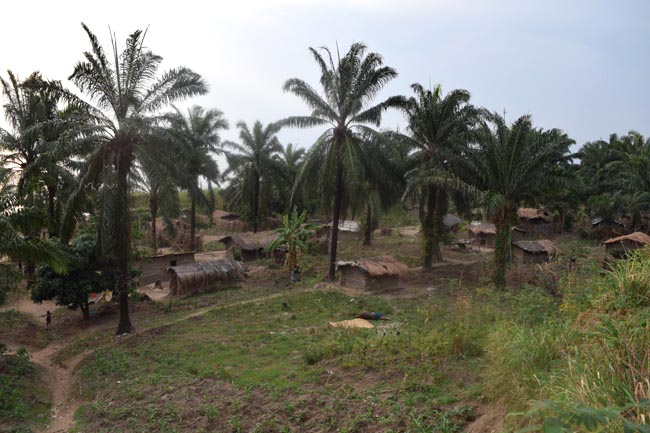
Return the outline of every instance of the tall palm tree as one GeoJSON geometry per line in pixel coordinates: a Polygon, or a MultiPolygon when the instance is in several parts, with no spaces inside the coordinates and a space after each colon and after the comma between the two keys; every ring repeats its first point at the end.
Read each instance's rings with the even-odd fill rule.
{"type": "Polygon", "coordinates": [[[236,124],[240,131],[241,144],[228,141],[223,145],[237,152],[227,152],[229,168],[224,174],[236,173],[239,181],[234,184],[243,203],[247,201],[253,232],[257,232],[260,218],[260,206],[261,188],[264,183],[267,190],[271,188],[275,178],[282,175],[282,166],[277,156],[283,149],[276,135],[279,129],[278,125],[270,124],[265,127],[259,120],[254,123],[252,130],[245,123],[240,121],[236,124]]]}
{"type": "Polygon", "coordinates": [[[472,131],[479,118],[480,110],[470,104],[470,92],[458,88],[443,96],[442,89],[439,84],[432,90],[426,90],[418,83],[411,86],[415,94],[401,106],[407,117],[411,144],[414,151],[410,156],[412,168],[407,174],[407,194],[416,189],[420,197],[420,218],[425,241],[423,268],[430,268],[433,262],[442,262],[440,243],[446,234],[446,228],[443,223],[443,218],[447,212],[449,199],[466,189],[454,172],[454,159],[458,158],[464,146],[469,142],[472,131]]]}
{"type": "MultiPolygon", "coordinates": [[[[344,191],[344,172],[345,160],[358,162],[355,155],[359,155],[359,147],[363,139],[362,135],[375,133],[368,125],[379,126],[384,111],[391,107],[397,106],[402,97],[391,97],[376,105],[370,105],[373,99],[386,83],[398,75],[393,68],[383,65],[383,58],[377,53],[366,53],[367,47],[362,43],[354,43],[343,57],[337,56],[336,61],[328,48],[322,48],[320,52],[313,48],[308,48],[320,68],[321,75],[320,80],[324,95],[322,96],[306,82],[297,78],[288,79],[284,85],[284,90],[298,96],[312,110],[309,115],[288,117],[280,122],[281,125],[305,128],[306,127],[327,126],[326,130],[320,137],[307,155],[307,160],[325,155],[329,173],[334,175],[334,198],[332,218],[332,229],[330,253],[329,279],[334,281],[337,251],[338,229],[341,214],[344,191]]],[[[302,175],[310,163],[303,165],[302,175]]],[[[329,191],[324,190],[326,198],[329,191]]]]}
{"type": "Polygon", "coordinates": [[[132,332],[133,328],[129,318],[128,303],[130,229],[128,200],[129,192],[128,178],[134,167],[134,161],[147,155],[151,158],[165,156],[165,152],[158,152],[155,123],[155,114],[172,102],[207,92],[207,86],[200,75],[184,67],[169,70],[159,75],[158,71],[162,58],[144,47],[145,33],[139,30],[128,36],[123,52],[118,52],[117,42],[112,39],[112,56],[107,56],[98,39],[86,25],[82,25],[91,43],[91,51],[84,53],[85,60],[78,62],[69,78],[91,102],[86,106],[94,121],[92,146],[87,151],[87,162],[79,177],[80,183],[79,193],[70,198],[72,203],[89,184],[106,183],[114,196],[108,208],[112,214],[110,219],[113,223],[113,253],[117,262],[116,290],[119,296],[120,308],[120,317],[117,334],[132,332]]]}
{"type": "Polygon", "coordinates": [[[573,141],[557,129],[545,131],[533,128],[530,116],[522,116],[509,127],[501,116],[495,113],[487,116],[493,127],[487,122],[482,125],[476,146],[468,148],[466,152],[467,157],[462,160],[464,173],[467,181],[472,183],[479,189],[486,192],[486,207],[497,230],[495,249],[495,284],[500,288],[505,287],[506,272],[510,263],[511,251],[511,229],[515,222],[519,205],[525,201],[535,203],[539,193],[554,184],[562,183],[560,177],[547,175],[554,165],[565,160],[573,141]]]}
{"type": "Polygon", "coordinates": [[[212,190],[212,183],[218,182],[219,172],[218,165],[211,155],[221,151],[221,141],[219,132],[228,128],[228,124],[221,111],[214,109],[207,110],[199,106],[192,106],[185,117],[175,106],[173,112],[167,115],[166,118],[170,125],[172,136],[183,143],[185,152],[181,154],[181,166],[186,178],[181,184],[188,191],[191,202],[190,225],[190,249],[192,252],[195,248],[196,216],[196,206],[198,201],[205,203],[209,209],[213,207],[214,197],[212,190]],[[200,178],[205,179],[211,196],[209,201],[205,197],[199,183],[200,178]]]}

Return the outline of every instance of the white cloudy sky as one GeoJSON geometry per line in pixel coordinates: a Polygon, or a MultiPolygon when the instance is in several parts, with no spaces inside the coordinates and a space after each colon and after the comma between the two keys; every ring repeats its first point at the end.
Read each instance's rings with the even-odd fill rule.
{"type": "MultiPolygon", "coordinates": [[[[475,104],[505,113],[509,121],[528,112],[538,127],[563,129],[580,144],[635,129],[648,136],[650,132],[650,1],[522,0],[485,1],[471,0],[317,0],[163,1],[115,0],[110,2],[25,0],[2,5],[3,17],[0,32],[0,74],[10,68],[22,78],[39,69],[47,78],[66,80],[89,43],[79,23],[84,21],[108,48],[110,27],[121,44],[131,31],[149,26],[146,45],[164,57],[164,68],[185,65],[204,75],[211,87],[210,94],[190,102],[221,109],[233,126],[224,138],[237,139],[234,125],[237,120],[270,122],[307,111],[297,98],[281,91],[285,79],[297,76],[317,85],[318,68],[306,50],[310,46],[340,46],[343,51],[354,41],[361,41],[384,56],[385,63],[396,68],[400,76],[388,85],[383,94],[409,94],[411,82],[442,84],[443,89],[464,88],[470,91],[475,104]]],[[[281,140],[309,147],[319,131],[282,130],[281,140]]],[[[404,122],[398,113],[388,114],[383,126],[392,127],[404,122]]]]}

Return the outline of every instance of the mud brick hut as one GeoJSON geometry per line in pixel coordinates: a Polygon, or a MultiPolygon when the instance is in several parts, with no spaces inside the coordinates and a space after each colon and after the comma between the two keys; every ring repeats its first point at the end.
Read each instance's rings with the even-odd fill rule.
{"type": "Polygon", "coordinates": [[[551,234],[554,229],[552,216],[544,210],[532,208],[519,208],[517,212],[518,222],[519,227],[529,234],[551,234]]]}
{"type": "Polygon", "coordinates": [[[166,271],[169,276],[170,282],[170,292],[171,296],[188,296],[206,291],[217,286],[229,285],[244,279],[246,270],[242,264],[232,259],[227,258],[213,261],[197,262],[179,266],[172,266],[167,268],[166,271]]]}
{"type": "Polygon", "coordinates": [[[480,223],[478,224],[473,224],[467,227],[468,237],[470,239],[472,239],[475,244],[480,246],[493,247],[495,243],[496,233],[496,225],[489,223],[480,223]]]}
{"type": "Polygon", "coordinates": [[[525,240],[513,242],[513,258],[515,263],[520,264],[529,264],[544,263],[548,262],[556,256],[558,250],[553,242],[549,240],[537,240],[533,241],[525,240]]]}
{"type": "Polygon", "coordinates": [[[650,236],[641,232],[636,232],[629,234],[609,239],[603,242],[607,253],[613,257],[618,258],[624,257],[627,253],[644,247],[650,244],[650,236]]]}
{"type": "Polygon", "coordinates": [[[167,275],[165,271],[168,267],[189,264],[195,262],[194,252],[189,252],[187,253],[179,253],[155,256],[152,256],[138,261],[138,266],[141,272],[139,283],[141,285],[146,285],[151,284],[157,281],[167,281],[167,275]]]}
{"type": "Polygon", "coordinates": [[[378,290],[394,288],[398,286],[399,281],[399,277],[409,270],[408,266],[396,260],[390,256],[384,256],[373,258],[361,258],[356,261],[339,261],[336,269],[341,271],[341,275],[340,284],[345,287],[357,288],[367,290],[378,290]]]}
{"type": "Polygon", "coordinates": [[[234,258],[240,258],[244,261],[252,261],[269,256],[264,249],[280,236],[274,231],[262,231],[256,233],[250,232],[228,235],[218,240],[226,245],[227,256],[234,258]]]}

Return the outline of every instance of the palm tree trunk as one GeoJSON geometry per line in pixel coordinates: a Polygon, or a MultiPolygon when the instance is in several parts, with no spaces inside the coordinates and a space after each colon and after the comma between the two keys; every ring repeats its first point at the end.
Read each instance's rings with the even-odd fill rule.
{"type": "Polygon", "coordinates": [[[152,219],[152,225],[151,232],[152,240],[153,256],[157,255],[157,223],[156,225],[158,206],[156,193],[152,191],[150,199],[150,211],[152,219]]]}
{"type": "Polygon", "coordinates": [[[253,232],[256,233],[258,228],[258,220],[259,204],[260,182],[260,177],[258,173],[255,173],[254,183],[253,200],[252,206],[253,232]]]}
{"type": "Polygon", "coordinates": [[[57,189],[56,185],[47,185],[48,197],[48,203],[49,225],[49,237],[57,237],[58,233],[58,225],[56,224],[55,205],[55,197],[57,189]]]}
{"type": "Polygon", "coordinates": [[[422,226],[425,243],[424,250],[423,269],[431,269],[433,262],[442,262],[442,256],[439,243],[440,241],[440,223],[436,224],[436,206],[437,192],[435,188],[429,186],[427,201],[427,208],[422,226]]]}
{"type": "Polygon", "coordinates": [[[498,289],[505,289],[506,285],[506,275],[511,259],[511,245],[512,213],[509,206],[505,206],[500,212],[494,222],[496,227],[495,250],[494,254],[495,260],[495,270],[494,283],[498,289]]]}
{"type": "Polygon", "coordinates": [[[334,206],[333,213],[331,238],[330,251],[330,260],[328,278],[329,281],[334,281],[336,277],[336,268],[337,248],[339,227],[343,190],[343,177],[342,144],[342,139],[337,139],[335,144],[337,148],[335,188],[334,206]]]}
{"type": "Polygon", "coordinates": [[[132,160],[131,152],[127,149],[123,149],[121,154],[118,154],[117,161],[117,194],[115,208],[116,223],[114,227],[115,243],[115,249],[117,261],[117,277],[116,288],[119,298],[119,306],[120,314],[117,335],[133,332],[133,327],[129,318],[128,295],[129,271],[130,227],[128,201],[128,182],[127,178],[129,173],[132,160]]]}
{"type": "Polygon", "coordinates": [[[372,225],[372,207],[369,199],[366,205],[366,224],[363,243],[364,246],[368,246],[371,245],[372,225]]]}
{"type": "Polygon", "coordinates": [[[195,243],[196,221],[196,200],[194,194],[190,194],[191,201],[190,224],[190,236],[189,251],[195,251],[195,243]]]}

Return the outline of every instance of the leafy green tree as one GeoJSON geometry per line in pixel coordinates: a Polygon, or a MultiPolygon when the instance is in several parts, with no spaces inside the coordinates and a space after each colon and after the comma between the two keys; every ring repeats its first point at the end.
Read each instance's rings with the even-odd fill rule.
{"type": "Polygon", "coordinates": [[[489,122],[485,122],[480,129],[477,144],[466,149],[466,158],[461,159],[463,169],[458,172],[463,173],[467,182],[474,184],[480,190],[485,191],[486,208],[497,229],[495,248],[495,284],[500,288],[505,287],[507,270],[511,257],[511,230],[516,220],[518,207],[523,202],[535,203],[540,192],[560,183],[562,179],[557,176],[547,176],[553,167],[567,159],[569,148],[573,142],[558,130],[542,130],[533,128],[530,116],[522,116],[509,127],[502,117],[495,113],[488,116],[489,122]]]}
{"type": "MultiPolygon", "coordinates": [[[[207,87],[200,75],[184,67],[169,70],[159,75],[158,71],[162,58],[144,47],[144,32],[137,30],[127,38],[124,50],[119,53],[116,41],[112,41],[112,56],[108,58],[97,37],[82,23],[91,43],[91,51],[84,53],[85,60],[76,65],[70,79],[90,101],[86,108],[93,117],[93,140],[89,140],[85,166],[80,174],[80,191],[91,185],[104,184],[111,200],[106,202],[102,209],[106,214],[102,221],[111,221],[113,246],[113,253],[117,262],[116,290],[120,304],[120,317],[117,334],[128,333],[133,330],[128,311],[129,263],[130,251],[129,186],[128,179],[134,167],[134,162],[146,155],[153,159],[167,154],[158,151],[160,139],[156,135],[156,113],[173,102],[207,92],[207,87]]],[[[81,192],[77,191],[70,200],[70,206],[81,192]]]]}
{"type": "Polygon", "coordinates": [[[436,86],[433,90],[426,90],[419,84],[412,84],[415,95],[404,102],[401,107],[408,120],[409,141],[414,151],[410,156],[412,170],[407,171],[407,185],[406,194],[413,192],[420,197],[420,220],[424,237],[424,253],[423,268],[430,268],[433,262],[443,261],[440,244],[448,233],[442,219],[447,213],[450,199],[457,197],[468,190],[454,171],[456,158],[462,157],[462,151],[470,141],[481,111],[470,104],[470,92],[458,88],[443,96],[441,85],[436,86]]]}
{"type": "Polygon", "coordinates": [[[341,215],[345,181],[344,167],[358,163],[359,147],[364,140],[363,135],[373,134],[374,130],[367,125],[379,126],[383,111],[398,104],[403,98],[391,97],[376,105],[369,105],[376,95],[397,73],[393,68],[383,65],[382,57],[376,53],[366,53],[367,47],[361,43],[354,43],[343,57],[337,56],[336,61],[327,47],[321,49],[325,56],[313,47],[309,49],[320,69],[321,74],[320,81],[324,95],[322,96],[306,82],[297,78],[288,79],[284,85],[284,90],[298,96],[312,111],[308,116],[293,116],[280,121],[281,125],[304,128],[308,127],[327,126],[326,130],[320,137],[308,153],[300,176],[304,175],[308,167],[313,167],[309,160],[325,160],[324,169],[328,179],[334,179],[332,192],[332,184],[324,183],[322,192],[324,197],[329,200],[333,194],[332,231],[330,253],[329,279],[334,281],[337,251],[338,227],[341,215]]]}
{"type": "Polygon", "coordinates": [[[179,154],[180,160],[181,176],[185,177],[180,184],[188,191],[191,203],[190,220],[190,251],[195,250],[196,212],[197,201],[203,202],[210,211],[214,210],[214,196],[211,184],[218,182],[219,172],[218,165],[211,155],[221,151],[220,146],[221,142],[219,132],[228,128],[228,124],[221,111],[214,109],[207,110],[199,106],[192,106],[185,117],[175,106],[174,112],[167,115],[166,119],[170,125],[172,137],[182,142],[184,151],[179,154]],[[206,180],[210,198],[206,199],[199,182],[200,178],[206,180]]]}
{"type": "Polygon", "coordinates": [[[67,254],[71,257],[68,273],[63,275],[53,268],[47,265],[39,267],[36,273],[36,282],[31,288],[31,297],[34,302],[41,302],[45,300],[56,299],[57,305],[65,306],[73,310],[80,309],[85,319],[89,317],[89,294],[113,290],[115,281],[112,264],[103,262],[97,254],[95,237],[90,234],[77,236],[66,249],[67,254]]]}
{"type": "Polygon", "coordinates": [[[279,235],[279,237],[266,247],[266,251],[269,252],[273,251],[281,245],[287,246],[287,254],[285,263],[288,268],[292,270],[298,266],[299,260],[299,253],[308,251],[307,239],[313,232],[313,226],[306,223],[307,212],[305,210],[299,215],[296,206],[291,213],[283,216],[283,226],[276,230],[279,235]]]}
{"type": "Polygon", "coordinates": [[[264,186],[267,192],[272,189],[273,185],[282,174],[283,169],[278,156],[283,149],[276,135],[279,129],[278,125],[270,124],[265,127],[260,121],[255,121],[252,130],[243,122],[237,122],[241,144],[229,141],[224,143],[224,147],[234,150],[226,153],[229,167],[224,176],[234,173],[237,180],[231,184],[231,200],[245,203],[250,212],[249,219],[252,225],[253,232],[257,232],[260,219],[260,200],[262,193],[260,189],[264,186]]]}

